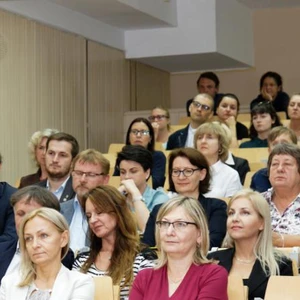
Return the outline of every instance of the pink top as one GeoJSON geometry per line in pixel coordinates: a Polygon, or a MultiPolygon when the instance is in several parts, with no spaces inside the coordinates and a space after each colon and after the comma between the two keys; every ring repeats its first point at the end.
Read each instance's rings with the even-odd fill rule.
{"type": "Polygon", "coordinates": [[[192,264],[184,278],[176,290],[171,297],[169,297],[168,288],[167,267],[165,266],[159,269],[155,270],[151,268],[140,271],[135,279],[130,293],[129,300],[165,300],[169,299],[174,300],[228,300],[227,293],[227,284],[228,274],[224,267],[213,264],[204,264],[199,266],[192,264]]]}

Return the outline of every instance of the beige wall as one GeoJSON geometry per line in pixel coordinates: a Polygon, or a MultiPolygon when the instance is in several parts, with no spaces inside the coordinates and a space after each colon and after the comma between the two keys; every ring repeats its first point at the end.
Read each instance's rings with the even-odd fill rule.
{"type": "MultiPolygon", "coordinates": [[[[259,88],[259,79],[263,73],[270,70],[278,72],[282,75],[284,83],[284,90],[290,94],[300,91],[300,80],[299,71],[300,59],[299,50],[300,46],[299,35],[299,27],[296,22],[300,17],[300,8],[293,8],[289,9],[267,9],[253,12],[255,59],[255,66],[248,70],[216,72],[221,81],[220,92],[232,92],[237,94],[243,106],[248,110],[250,101],[257,96],[259,88]]],[[[177,108],[184,107],[186,100],[194,96],[196,92],[196,82],[198,77],[201,72],[196,73],[182,74],[171,74],[171,108],[177,108]]]]}

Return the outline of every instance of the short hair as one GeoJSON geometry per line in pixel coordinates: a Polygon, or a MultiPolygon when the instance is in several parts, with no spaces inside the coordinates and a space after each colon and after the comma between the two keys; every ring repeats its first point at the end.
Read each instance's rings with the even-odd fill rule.
{"type": "MultiPolygon", "coordinates": [[[[268,276],[275,275],[279,275],[279,268],[276,259],[282,257],[279,252],[275,252],[272,242],[272,232],[271,223],[270,208],[268,203],[263,196],[259,193],[250,189],[244,189],[237,192],[230,200],[227,208],[227,212],[229,212],[233,202],[239,199],[244,198],[249,200],[253,206],[254,210],[258,213],[259,217],[263,220],[264,225],[264,229],[259,232],[257,241],[254,248],[254,252],[255,256],[259,259],[261,265],[264,271],[268,276]]],[[[234,241],[228,233],[227,231],[222,247],[234,248],[234,241]]]]}
{"type": "Polygon", "coordinates": [[[282,88],[283,83],[281,75],[275,72],[269,71],[265,73],[264,73],[261,78],[260,81],[260,90],[263,87],[264,81],[267,77],[273,78],[275,81],[278,87],[281,87],[281,91],[282,89],[282,88]]]}
{"type": "MultiPolygon", "coordinates": [[[[52,223],[56,228],[59,233],[62,233],[69,230],[68,224],[66,220],[62,214],[55,210],[50,208],[43,207],[35,210],[25,215],[25,216],[21,224],[20,233],[20,243],[22,259],[21,262],[21,272],[22,276],[21,281],[18,286],[23,287],[33,282],[35,274],[35,268],[34,264],[31,260],[27,251],[26,246],[24,234],[25,227],[28,222],[36,217],[42,218],[52,223]]],[[[68,252],[69,248],[70,238],[67,244],[62,248],[61,253],[61,260],[65,257],[68,252]]]]}
{"type": "MultiPolygon", "coordinates": [[[[193,99],[194,101],[197,97],[201,97],[209,99],[211,102],[211,111],[215,110],[214,109],[215,104],[214,100],[212,96],[206,93],[200,93],[196,95],[193,99]]],[[[192,106],[192,103],[191,104],[192,106]]]]}
{"type": "Polygon", "coordinates": [[[45,128],[47,129],[42,129],[44,130],[34,132],[30,139],[29,143],[28,144],[29,152],[33,161],[36,163],[37,167],[40,167],[36,159],[36,149],[41,142],[43,138],[47,138],[53,134],[60,132],[56,129],[45,128]]]}
{"type": "Polygon", "coordinates": [[[282,126],[280,119],[275,110],[273,106],[270,102],[264,101],[265,102],[261,102],[254,106],[251,111],[251,125],[249,130],[250,134],[250,138],[252,139],[258,136],[258,134],[253,124],[253,117],[257,115],[258,114],[269,114],[271,118],[274,122],[272,125],[272,128],[278,126],[282,126]]]}
{"type": "Polygon", "coordinates": [[[147,126],[149,131],[150,141],[147,146],[147,150],[153,152],[155,147],[155,139],[154,130],[150,122],[150,121],[145,118],[140,117],[135,119],[130,123],[126,135],[126,139],[125,143],[126,145],[130,145],[130,135],[133,124],[142,122],[143,123],[147,126]]]}
{"type": "MultiPolygon", "coordinates": [[[[111,259],[111,263],[107,271],[108,275],[112,277],[114,284],[119,284],[124,276],[125,278],[124,285],[130,284],[134,278],[132,267],[136,256],[139,252],[139,236],[137,230],[137,225],[131,211],[127,205],[125,196],[120,193],[115,187],[109,186],[100,186],[88,192],[83,198],[83,208],[86,213],[86,201],[90,200],[95,207],[97,211],[109,214],[116,218],[116,236],[115,245],[111,259]]],[[[90,229],[90,239],[91,243],[90,248],[90,254],[88,258],[81,268],[82,273],[86,273],[90,267],[95,261],[97,256],[102,248],[102,239],[98,237],[90,229]]]]}
{"type": "Polygon", "coordinates": [[[220,83],[218,76],[213,72],[205,72],[201,74],[200,75],[197,81],[197,86],[199,86],[199,83],[202,78],[206,78],[212,80],[215,84],[216,88],[218,88],[220,83]]]}
{"type": "Polygon", "coordinates": [[[207,122],[199,126],[194,135],[194,147],[197,148],[197,141],[199,136],[205,134],[213,134],[217,136],[219,144],[219,157],[222,162],[225,162],[228,157],[229,149],[231,140],[231,136],[228,136],[226,131],[223,127],[219,122],[207,122]]]}
{"type": "MultiPolygon", "coordinates": [[[[157,217],[157,221],[161,221],[166,215],[175,209],[179,207],[183,208],[185,212],[192,220],[196,225],[197,229],[201,231],[201,243],[196,245],[196,249],[193,255],[193,263],[198,265],[201,264],[210,263],[206,256],[209,249],[209,234],[207,222],[207,219],[203,210],[203,209],[198,200],[188,197],[179,195],[173,198],[164,203],[159,210],[157,217]]],[[[161,248],[160,231],[159,227],[156,225],[155,235],[156,235],[157,246],[161,254],[158,261],[156,268],[160,268],[167,264],[167,253],[161,248]]]]}
{"type": "Polygon", "coordinates": [[[25,203],[27,204],[33,201],[44,207],[55,209],[55,210],[60,211],[60,206],[59,202],[54,194],[48,190],[46,188],[35,185],[30,185],[32,186],[27,186],[18,190],[14,193],[12,195],[10,201],[11,206],[14,207],[17,203],[25,198],[25,203]]]}
{"type": "MultiPolygon", "coordinates": [[[[170,119],[170,113],[168,109],[162,106],[156,106],[152,109],[151,113],[154,109],[159,109],[165,111],[165,115],[167,119],[170,119]]],[[[169,131],[171,130],[171,126],[169,122],[167,125],[167,130],[169,131]]]]}
{"type": "Polygon", "coordinates": [[[268,173],[270,174],[270,168],[272,163],[272,159],[273,159],[275,155],[288,155],[294,158],[296,161],[298,167],[298,171],[300,174],[300,149],[297,145],[284,143],[283,144],[279,144],[274,147],[269,156],[267,165],[268,169],[268,173]]]}
{"type": "Polygon", "coordinates": [[[70,143],[72,147],[71,152],[72,158],[73,160],[78,153],[79,151],[79,145],[76,139],[76,138],[69,134],[64,132],[59,132],[54,134],[53,134],[48,138],[46,146],[46,151],[47,149],[48,151],[49,143],[54,140],[57,141],[64,141],[70,143]]]}
{"type": "Polygon", "coordinates": [[[240,102],[238,98],[235,94],[231,93],[225,93],[227,94],[223,94],[222,96],[216,104],[216,108],[218,108],[220,105],[223,99],[226,97],[230,98],[235,100],[237,104],[237,111],[239,111],[240,106],[240,102]]]}
{"type": "Polygon", "coordinates": [[[282,135],[288,135],[292,142],[292,143],[297,145],[298,139],[297,141],[297,136],[294,131],[288,128],[289,127],[282,126],[279,126],[272,128],[268,136],[268,144],[270,145],[271,141],[272,142],[278,137],[282,135]]]}
{"type": "Polygon", "coordinates": [[[173,192],[177,192],[172,178],[172,174],[173,164],[174,160],[178,157],[183,157],[189,160],[190,163],[200,169],[204,169],[206,170],[206,174],[205,178],[201,181],[199,181],[199,192],[200,194],[204,194],[208,192],[209,190],[211,176],[210,175],[210,169],[207,161],[203,154],[198,151],[198,150],[191,148],[179,148],[174,150],[169,154],[168,161],[168,170],[169,186],[169,190],[173,192]]]}
{"type": "Polygon", "coordinates": [[[108,175],[109,173],[110,168],[110,164],[109,160],[105,158],[103,154],[98,151],[94,149],[87,149],[83,151],[82,151],[78,154],[76,156],[72,162],[72,165],[71,169],[74,170],[75,165],[77,162],[94,164],[95,165],[101,165],[102,171],[104,175],[108,175]]]}
{"type": "Polygon", "coordinates": [[[152,169],[153,161],[152,153],[148,150],[142,146],[138,145],[125,145],[120,152],[117,153],[116,167],[119,169],[120,167],[120,163],[124,160],[133,161],[140,164],[145,172],[150,169],[151,170],[152,169]]]}

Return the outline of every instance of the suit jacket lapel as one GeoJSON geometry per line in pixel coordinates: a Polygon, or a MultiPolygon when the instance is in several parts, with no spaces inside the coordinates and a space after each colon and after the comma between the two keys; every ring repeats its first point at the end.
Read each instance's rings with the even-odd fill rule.
{"type": "Polygon", "coordinates": [[[261,285],[266,281],[268,280],[268,278],[264,272],[258,259],[257,258],[254,265],[249,278],[248,281],[249,287],[251,287],[251,289],[249,289],[249,295],[250,295],[261,285]]]}

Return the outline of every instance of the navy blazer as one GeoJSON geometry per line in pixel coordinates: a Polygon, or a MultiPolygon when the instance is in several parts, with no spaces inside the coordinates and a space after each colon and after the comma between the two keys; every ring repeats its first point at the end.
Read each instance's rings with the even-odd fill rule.
{"type": "MultiPolygon", "coordinates": [[[[248,300],[252,300],[257,297],[264,299],[267,286],[269,278],[265,273],[262,268],[259,260],[256,260],[248,280],[244,280],[247,281],[243,284],[248,286],[249,290],[248,296],[248,300]]],[[[229,274],[231,269],[232,265],[233,258],[235,253],[235,248],[229,248],[229,249],[212,252],[208,254],[208,258],[217,260],[221,266],[225,267],[229,274]]],[[[280,276],[293,276],[292,261],[284,256],[282,260],[279,263],[280,276]]]]}
{"type": "MultiPolygon", "coordinates": [[[[65,202],[75,197],[76,194],[73,189],[72,184],[72,177],[71,175],[66,183],[66,184],[60,199],[59,200],[60,204],[61,203],[65,202]]],[[[46,187],[47,185],[47,179],[44,180],[37,183],[36,184],[36,185],[47,188],[46,187]]]]}
{"type": "Polygon", "coordinates": [[[263,168],[259,170],[252,176],[250,187],[250,188],[261,193],[265,192],[270,188],[272,187],[270,182],[269,179],[268,170],[267,168],[263,168]]]}
{"type": "Polygon", "coordinates": [[[188,135],[189,124],[185,128],[175,131],[174,133],[170,135],[168,141],[167,145],[166,150],[173,150],[173,149],[185,147],[186,142],[188,135]]]}
{"type": "MultiPolygon", "coordinates": [[[[227,205],[225,201],[219,199],[213,198],[207,198],[202,195],[200,195],[198,199],[203,208],[208,221],[209,232],[210,240],[210,247],[220,247],[226,233],[226,229],[227,213],[226,214],[227,205]]],[[[142,242],[150,246],[156,246],[155,235],[155,224],[158,212],[160,208],[163,204],[157,204],[150,213],[150,214],[142,240],[142,242]]]]}

